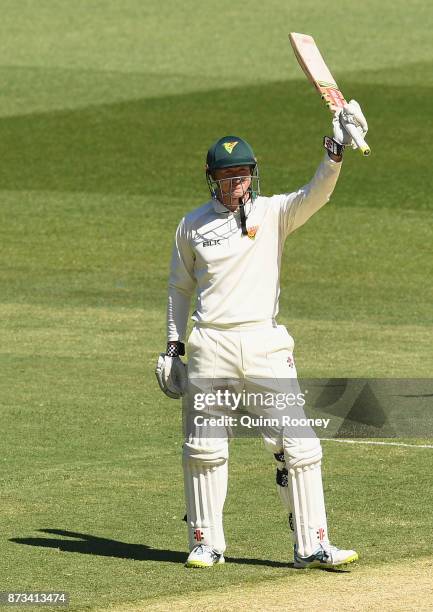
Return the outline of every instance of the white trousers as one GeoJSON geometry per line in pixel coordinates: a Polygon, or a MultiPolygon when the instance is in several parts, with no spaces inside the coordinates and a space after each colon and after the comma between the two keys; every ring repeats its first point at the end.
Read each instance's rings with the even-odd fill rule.
{"type": "MultiPolygon", "coordinates": [[[[259,393],[276,398],[299,389],[293,355],[294,341],[285,327],[268,322],[224,328],[195,325],[187,344],[189,389],[183,400],[184,435],[183,458],[185,493],[190,550],[198,544],[208,544],[221,554],[226,548],[223,527],[223,508],[227,490],[228,441],[235,434],[229,424],[211,425],[195,424],[197,394],[214,393],[217,389],[248,393],[259,393]]],[[[266,448],[272,453],[277,466],[277,489],[284,506],[290,514],[290,525],[293,530],[294,541],[300,555],[308,558],[322,543],[328,542],[326,518],[321,475],[321,446],[312,428],[303,428],[301,434],[293,438],[293,433],[282,426],[265,426],[259,428],[266,448]]],[[[203,416],[233,415],[230,407],[213,406],[204,408],[203,416]]],[[[256,416],[272,414],[276,407],[259,405],[247,408],[256,416]]],[[[298,405],[291,409],[296,417],[305,417],[303,408],[298,405]]]]}

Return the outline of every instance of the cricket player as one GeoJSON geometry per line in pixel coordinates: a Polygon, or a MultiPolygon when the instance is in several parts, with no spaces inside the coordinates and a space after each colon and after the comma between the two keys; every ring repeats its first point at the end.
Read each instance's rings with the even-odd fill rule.
{"type": "MultiPolygon", "coordinates": [[[[237,381],[238,386],[254,384],[256,389],[276,392],[297,381],[293,355],[294,341],[285,327],[277,324],[281,255],[286,238],[329,201],[340,173],[344,148],[356,146],[346,128],[349,123],[355,126],[364,137],[367,131],[367,123],[358,103],[353,100],[333,116],[333,138],[324,137],[325,155],[311,181],[296,191],[270,197],[260,195],[258,166],[253,150],[244,139],[232,135],[221,138],[208,149],[206,175],[211,197],[208,202],[185,215],[177,228],[171,263],[167,313],[167,349],[158,359],[156,374],[161,390],[170,398],[183,398],[185,437],[183,448],[184,483],[190,553],[186,561],[186,567],[210,567],[224,562],[225,541],[223,527],[223,509],[227,488],[228,443],[231,436],[230,426],[221,425],[213,429],[192,422],[195,396],[201,382],[208,389],[224,381],[237,381]],[[180,359],[185,353],[185,339],[191,296],[196,292],[193,328],[187,343],[188,365],[180,359]]],[[[355,550],[343,550],[331,545],[329,540],[321,472],[322,448],[313,430],[294,437],[292,431],[277,427],[261,431],[265,446],[272,454],[276,463],[278,493],[288,513],[294,544],[294,564],[296,568],[339,566],[359,559],[355,550]]]]}

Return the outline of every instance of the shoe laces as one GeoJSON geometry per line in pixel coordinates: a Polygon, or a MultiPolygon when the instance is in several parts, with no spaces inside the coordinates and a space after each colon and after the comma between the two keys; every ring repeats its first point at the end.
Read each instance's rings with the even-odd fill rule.
{"type": "Polygon", "coordinates": [[[329,543],[330,544],[322,544],[320,545],[325,555],[330,558],[333,559],[333,554],[334,552],[338,552],[338,547],[329,543]]]}

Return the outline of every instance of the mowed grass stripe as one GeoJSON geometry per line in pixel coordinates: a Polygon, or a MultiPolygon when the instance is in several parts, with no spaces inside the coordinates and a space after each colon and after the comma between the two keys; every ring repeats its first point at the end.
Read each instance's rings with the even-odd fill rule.
{"type": "Polygon", "coordinates": [[[170,597],[106,608],[94,607],[94,612],[140,612],[146,610],[157,612],[165,612],[169,609],[175,609],[179,612],[195,611],[226,612],[246,610],[276,612],[283,610],[294,611],[325,608],[333,612],[383,609],[394,612],[415,609],[423,611],[431,610],[431,602],[433,595],[431,576],[433,569],[433,559],[424,559],[419,561],[390,563],[386,569],[362,567],[362,560],[355,569],[351,566],[338,572],[323,572],[319,570],[306,570],[295,576],[289,571],[287,578],[263,582],[259,585],[236,585],[224,590],[216,589],[205,593],[199,591],[178,597],[170,597]]]}
{"type": "MultiPolygon", "coordinates": [[[[165,340],[165,309],[168,266],[174,229],[182,213],[182,201],[136,197],[130,200],[105,196],[66,196],[67,207],[62,211],[55,195],[26,195],[14,212],[14,198],[6,197],[1,215],[5,223],[1,230],[6,266],[1,269],[3,354],[13,357],[62,355],[67,359],[117,354],[121,363],[127,358],[146,359],[147,367],[152,368],[154,356],[165,340]]],[[[282,288],[279,320],[288,326],[297,343],[296,356],[301,372],[343,374],[349,370],[357,375],[429,376],[431,361],[430,353],[433,289],[425,280],[433,275],[428,211],[353,208],[341,206],[340,184],[333,200],[287,240],[282,267],[282,288]],[[356,361],[349,357],[354,349],[357,356],[356,361]]]]}
{"type": "MultiPolygon", "coordinates": [[[[1,353],[3,389],[2,403],[16,403],[25,399],[30,391],[44,398],[47,388],[41,386],[42,381],[56,380],[56,394],[63,395],[60,383],[74,391],[74,376],[79,375],[83,394],[91,393],[89,399],[94,400],[94,376],[103,376],[111,389],[126,381],[148,393],[156,392],[156,382],[152,376],[142,378],[145,372],[152,374],[159,336],[163,336],[164,312],[147,313],[128,309],[119,315],[115,308],[111,311],[101,308],[76,308],[72,316],[71,311],[58,309],[52,315],[52,309],[25,305],[8,305],[0,307],[0,314],[9,321],[7,328],[0,329],[0,336],[3,348],[1,353]],[[19,388],[11,387],[6,383],[13,377],[19,388]],[[13,309],[15,316],[5,315],[13,309]]],[[[296,342],[295,355],[300,376],[429,377],[431,370],[430,354],[432,338],[429,326],[419,325],[385,324],[378,322],[338,320],[338,337],[335,332],[336,319],[318,319],[281,316],[279,320],[288,327],[296,342]],[[356,363],[349,360],[355,350],[357,354],[356,363]]]]}
{"type": "MultiPolygon", "coordinates": [[[[183,198],[187,208],[197,205],[205,192],[203,178],[204,157],[209,144],[225,133],[240,134],[253,144],[260,164],[265,192],[282,192],[297,188],[308,180],[321,154],[321,136],[330,131],[330,116],[305,78],[294,81],[282,81],[183,94],[138,99],[71,110],[55,111],[2,118],[1,125],[4,152],[0,175],[0,190],[62,191],[133,195],[172,196],[183,198]]],[[[411,64],[395,70],[396,85],[383,83],[378,97],[378,74],[374,73],[375,82],[369,83],[368,72],[354,81],[344,80],[347,96],[361,99],[371,127],[369,138],[373,152],[371,159],[362,160],[357,153],[348,152],[345,162],[346,180],[338,189],[344,205],[355,206],[431,209],[432,180],[429,165],[431,146],[423,117],[428,114],[431,87],[407,84],[412,72],[416,74],[426,67],[411,64]],[[414,143],[424,155],[413,155],[410,143],[414,143]]]]}
{"type": "MultiPolygon", "coordinates": [[[[349,12],[341,5],[323,6],[312,0],[291,0],[289,4],[283,4],[278,0],[268,0],[265,6],[260,0],[251,0],[248,10],[227,0],[220,0],[217,10],[193,0],[181,6],[174,0],[167,0],[162,4],[154,0],[125,0],[122,4],[76,0],[73,5],[65,0],[60,0],[54,4],[48,0],[39,0],[37,12],[31,0],[23,0],[18,4],[12,0],[2,0],[2,19],[0,23],[0,35],[2,42],[2,61],[6,66],[93,69],[129,72],[178,73],[183,75],[185,82],[178,85],[179,89],[199,73],[223,82],[235,78],[244,85],[257,78],[279,79],[299,74],[288,47],[287,32],[292,31],[313,33],[330,65],[338,73],[348,69],[360,72],[368,68],[385,67],[391,80],[394,65],[431,59],[430,36],[431,9],[429,5],[419,0],[413,0],[413,11],[407,11],[407,5],[401,0],[366,0],[361,4],[354,4],[349,12]],[[380,36],[366,38],[364,33],[377,24],[381,25],[380,36]],[[329,37],[330,26],[338,37],[339,45],[332,44],[329,37]]],[[[161,82],[162,93],[166,85],[161,82]]]]}

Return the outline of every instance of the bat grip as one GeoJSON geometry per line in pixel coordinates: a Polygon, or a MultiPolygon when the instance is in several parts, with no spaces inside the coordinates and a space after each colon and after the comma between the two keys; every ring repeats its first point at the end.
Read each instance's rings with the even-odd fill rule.
{"type": "Polygon", "coordinates": [[[344,128],[345,128],[352,138],[357,145],[362,154],[366,156],[370,155],[371,150],[370,148],[356,127],[352,124],[345,124],[344,128]]]}

